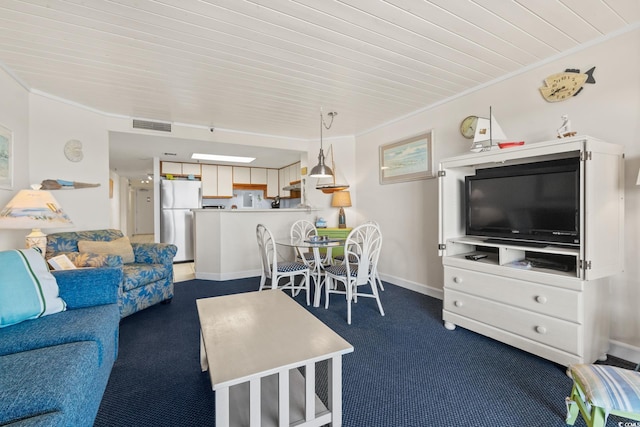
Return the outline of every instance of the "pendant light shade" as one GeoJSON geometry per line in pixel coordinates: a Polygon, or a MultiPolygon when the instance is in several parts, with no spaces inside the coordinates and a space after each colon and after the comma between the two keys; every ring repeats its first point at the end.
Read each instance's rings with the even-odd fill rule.
{"type": "Polygon", "coordinates": [[[325,178],[333,176],[333,171],[329,167],[325,165],[325,159],[322,147],[321,146],[318,158],[318,164],[312,168],[309,176],[316,178],[325,178]]]}
{"type": "Polygon", "coordinates": [[[331,121],[329,125],[324,124],[323,114],[321,110],[320,117],[320,149],[318,157],[318,164],[311,169],[309,176],[315,178],[325,178],[332,177],[333,173],[332,169],[325,164],[325,158],[323,150],[322,131],[323,127],[330,128],[334,117],[338,114],[335,112],[330,112],[327,114],[331,117],[331,121]]]}

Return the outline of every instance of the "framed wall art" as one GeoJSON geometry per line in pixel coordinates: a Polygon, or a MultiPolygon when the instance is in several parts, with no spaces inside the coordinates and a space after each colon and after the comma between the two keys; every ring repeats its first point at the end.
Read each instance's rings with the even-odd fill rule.
{"type": "Polygon", "coordinates": [[[379,161],[380,165],[379,174],[381,184],[386,184],[432,178],[436,176],[433,165],[433,152],[434,132],[432,130],[425,133],[395,142],[379,146],[379,161]]]}
{"type": "Polygon", "coordinates": [[[12,131],[4,126],[0,125],[0,189],[5,189],[9,190],[13,189],[13,142],[12,131]]]}

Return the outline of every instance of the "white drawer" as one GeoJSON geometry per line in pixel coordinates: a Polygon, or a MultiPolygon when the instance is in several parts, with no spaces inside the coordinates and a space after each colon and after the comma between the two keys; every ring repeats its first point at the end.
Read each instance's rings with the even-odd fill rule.
{"type": "Polygon", "coordinates": [[[539,313],[582,324],[582,293],[565,289],[499,276],[493,275],[452,267],[444,267],[444,289],[452,289],[539,313]]]}
{"type": "Polygon", "coordinates": [[[581,340],[580,325],[540,314],[527,311],[449,289],[445,289],[444,296],[444,310],[472,319],[561,350],[578,355],[582,345],[581,340]]]}

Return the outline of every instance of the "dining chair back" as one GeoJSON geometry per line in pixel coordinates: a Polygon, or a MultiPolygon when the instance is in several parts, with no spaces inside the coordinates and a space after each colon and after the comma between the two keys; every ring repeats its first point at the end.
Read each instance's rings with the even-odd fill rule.
{"type": "MultiPolygon", "coordinates": [[[[316,226],[311,222],[307,220],[298,220],[291,226],[290,233],[291,240],[298,239],[305,240],[318,235],[316,226]]],[[[296,260],[304,262],[313,268],[315,261],[315,257],[313,253],[309,251],[305,251],[303,248],[299,247],[296,250],[296,260]]],[[[320,252],[320,259],[322,264],[325,265],[331,258],[331,250],[330,248],[320,252]]]]}
{"type": "MultiPolygon", "coordinates": [[[[384,291],[384,287],[379,275],[376,264],[376,267],[374,273],[375,282],[382,291],[384,291]]],[[[338,255],[332,258],[332,262],[335,264],[343,264],[346,260],[344,253],[343,255],[338,255]]],[[[351,256],[349,259],[351,263],[357,263],[357,259],[355,256],[351,256]]],[[[368,222],[374,224],[379,227],[378,223],[374,221],[370,221],[368,222]]]]}
{"type": "Polygon", "coordinates": [[[256,228],[256,233],[260,256],[262,269],[259,291],[262,291],[265,287],[268,278],[271,280],[271,289],[287,289],[291,290],[293,296],[297,295],[303,289],[306,293],[307,306],[310,304],[309,283],[309,266],[301,262],[295,262],[279,261],[275,241],[272,234],[268,228],[262,224],[258,224],[256,228]],[[289,280],[283,285],[279,287],[279,281],[285,277],[289,280]],[[296,276],[302,277],[298,284],[296,282],[296,276]]]}
{"type": "MultiPolygon", "coordinates": [[[[307,220],[296,220],[292,225],[290,229],[290,236],[292,240],[297,239],[304,240],[317,235],[317,230],[314,224],[307,220]]],[[[310,264],[314,262],[314,254],[308,251],[306,252],[301,248],[296,248],[296,259],[304,262],[310,264]]]]}
{"type": "Polygon", "coordinates": [[[382,235],[378,224],[369,222],[356,227],[349,233],[344,245],[345,260],[354,262],[346,262],[342,264],[329,266],[324,269],[328,282],[325,288],[325,308],[328,308],[330,293],[346,294],[347,303],[347,323],[351,325],[351,301],[357,303],[358,297],[367,297],[375,299],[381,315],[385,316],[379,296],[376,283],[377,264],[382,246],[382,235]],[[368,285],[372,293],[366,293],[358,288],[368,285]],[[340,283],[344,287],[344,291],[339,288],[340,283]]]}

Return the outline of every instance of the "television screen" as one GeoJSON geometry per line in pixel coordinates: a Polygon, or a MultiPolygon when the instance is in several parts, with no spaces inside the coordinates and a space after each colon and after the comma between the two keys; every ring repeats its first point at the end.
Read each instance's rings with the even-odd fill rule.
{"type": "Polygon", "coordinates": [[[517,240],[523,243],[557,243],[569,245],[579,245],[579,159],[568,159],[486,169],[477,171],[475,175],[465,177],[466,197],[466,234],[472,236],[485,236],[498,239],[517,240]]]}

